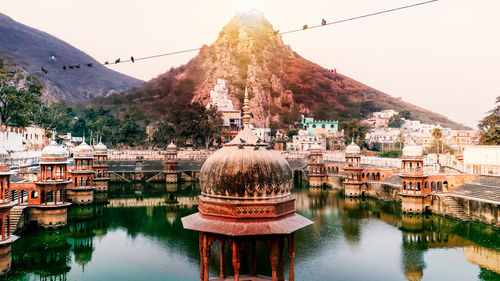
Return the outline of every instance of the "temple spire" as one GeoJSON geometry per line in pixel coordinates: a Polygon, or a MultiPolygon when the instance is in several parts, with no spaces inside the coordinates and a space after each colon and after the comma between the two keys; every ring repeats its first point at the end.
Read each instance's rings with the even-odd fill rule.
{"type": "Polygon", "coordinates": [[[250,119],[251,117],[249,112],[249,108],[250,109],[248,104],[249,104],[248,94],[247,87],[245,87],[245,93],[243,111],[243,118],[242,116],[244,126],[246,129],[249,124],[250,119]]]}

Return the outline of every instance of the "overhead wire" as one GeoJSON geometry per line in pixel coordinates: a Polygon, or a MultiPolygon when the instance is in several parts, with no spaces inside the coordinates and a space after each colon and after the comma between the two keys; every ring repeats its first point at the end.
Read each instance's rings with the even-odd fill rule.
{"type": "MultiPolygon", "coordinates": [[[[312,29],[351,21],[397,11],[411,8],[428,4],[439,1],[440,0],[428,0],[430,1],[421,2],[390,9],[380,11],[349,18],[328,22],[324,19],[322,19],[321,24],[311,26],[305,25],[301,28],[281,32],[278,30],[274,31],[274,35],[284,35],[312,29]]],[[[88,68],[95,67],[102,67],[131,62],[133,63],[137,61],[153,59],[168,56],[192,52],[201,50],[203,48],[199,47],[197,48],[187,49],[142,57],[135,58],[132,56],[127,60],[116,59],[114,63],[110,63],[107,61],[104,63],[94,64],[96,63],[84,63],[88,68]]],[[[81,68],[80,64],[77,64],[68,66],[64,65],[60,68],[51,70],[44,66],[41,67],[41,71],[31,72],[32,73],[42,73],[46,74],[53,72],[65,71],[70,72],[75,68],[79,69],[81,68]]],[[[238,40],[241,42],[255,39],[247,39],[243,40],[238,40]]]]}

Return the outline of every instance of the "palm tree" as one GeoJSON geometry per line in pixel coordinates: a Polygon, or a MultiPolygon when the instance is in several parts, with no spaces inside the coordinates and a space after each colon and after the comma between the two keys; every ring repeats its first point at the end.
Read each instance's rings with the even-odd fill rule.
{"type": "Polygon", "coordinates": [[[404,143],[405,139],[404,135],[401,133],[399,133],[397,137],[397,142],[399,142],[400,149],[402,149],[402,144],[404,143]]]}
{"type": "Polygon", "coordinates": [[[439,152],[439,140],[440,140],[442,136],[442,132],[441,129],[436,127],[436,128],[433,129],[432,134],[432,135],[436,141],[437,150],[436,150],[438,154],[439,152]]]}

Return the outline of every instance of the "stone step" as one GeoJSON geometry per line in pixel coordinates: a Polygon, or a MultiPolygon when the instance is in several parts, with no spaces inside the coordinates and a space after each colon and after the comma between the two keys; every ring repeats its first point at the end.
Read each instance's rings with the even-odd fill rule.
{"type": "Polygon", "coordinates": [[[471,217],[468,215],[466,213],[459,205],[452,196],[443,196],[442,199],[443,202],[447,205],[451,212],[453,216],[463,220],[471,220],[471,217]]]}

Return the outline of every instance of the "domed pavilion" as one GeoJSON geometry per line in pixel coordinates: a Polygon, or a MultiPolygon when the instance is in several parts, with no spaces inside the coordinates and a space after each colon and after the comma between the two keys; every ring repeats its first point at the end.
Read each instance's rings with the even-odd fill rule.
{"type": "Polygon", "coordinates": [[[68,201],[81,205],[93,203],[93,196],[95,187],[94,182],[95,172],[93,168],[93,164],[94,152],[91,146],[84,141],[76,147],[73,154],[74,164],[73,169],[71,172],[72,184],[67,189],[68,201]]]}
{"type": "Polygon", "coordinates": [[[34,208],[30,208],[30,221],[36,221],[38,225],[47,228],[52,228],[65,226],[67,222],[67,207],[71,204],[66,202],[66,188],[69,183],[67,166],[68,162],[68,154],[67,150],[60,146],[53,140],[49,145],[44,148],[41,153],[40,170],[37,181],[34,189],[29,192],[28,204],[34,208]]]}
{"type": "Polygon", "coordinates": [[[365,186],[361,178],[361,174],[363,170],[361,166],[361,150],[359,146],[355,143],[353,138],[351,143],[346,147],[345,154],[345,158],[346,164],[344,168],[345,174],[345,179],[344,183],[345,195],[349,197],[355,197],[362,196],[365,188],[365,186]]]}
{"type": "Polygon", "coordinates": [[[401,171],[400,176],[402,180],[402,188],[400,194],[402,201],[402,211],[406,213],[420,213],[425,212],[425,208],[428,204],[427,200],[428,194],[424,185],[427,176],[424,174],[423,167],[423,156],[422,147],[418,145],[412,140],[404,146],[403,150],[401,171]]]}
{"type": "Polygon", "coordinates": [[[232,251],[232,263],[235,275],[229,280],[270,280],[257,274],[256,261],[256,242],[262,242],[270,248],[270,260],[272,272],[272,280],[284,280],[284,242],[288,239],[289,280],[294,280],[294,232],[311,224],[311,220],[295,213],[295,199],[291,193],[293,180],[289,164],[281,154],[267,148],[268,144],[259,139],[248,126],[250,120],[247,91],[245,91],[244,109],[244,129],[238,133],[234,139],[209,157],[201,168],[200,175],[201,194],[199,198],[199,212],[182,218],[184,228],[200,232],[200,280],[209,281],[209,266],[211,247],[218,240],[220,244],[220,273],[218,278],[211,280],[225,280],[224,249],[227,245],[232,251]],[[251,256],[249,275],[240,275],[240,271],[242,252],[246,246],[250,246],[251,256]]]}
{"type": "Polygon", "coordinates": [[[100,141],[94,148],[92,167],[95,173],[94,184],[96,188],[95,190],[99,192],[106,192],[108,189],[108,183],[110,179],[108,173],[108,150],[107,146],[100,141]]]}

